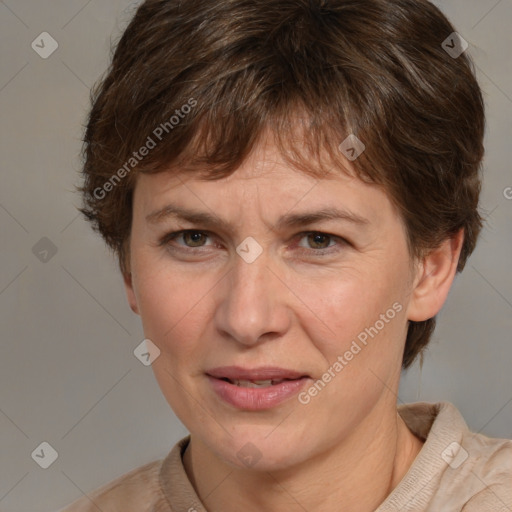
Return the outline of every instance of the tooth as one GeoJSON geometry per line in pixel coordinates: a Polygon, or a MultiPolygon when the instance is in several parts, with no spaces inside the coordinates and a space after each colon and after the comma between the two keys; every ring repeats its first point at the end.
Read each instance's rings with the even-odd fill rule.
{"type": "Polygon", "coordinates": [[[272,385],[272,380],[249,381],[247,380],[236,380],[235,379],[234,384],[240,387],[256,388],[261,387],[267,387],[271,385],[272,385]]]}

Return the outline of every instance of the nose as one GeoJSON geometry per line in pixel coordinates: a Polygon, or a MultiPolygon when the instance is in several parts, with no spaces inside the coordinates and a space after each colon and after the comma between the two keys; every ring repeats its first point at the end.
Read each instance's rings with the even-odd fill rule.
{"type": "Polygon", "coordinates": [[[219,300],[215,315],[216,326],[221,334],[243,345],[252,346],[270,337],[275,338],[282,336],[288,329],[290,325],[290,310],[287,303],[292,294],[275,269],[265,250],[254,262],[248,263],[236,254],[231,270],[226,277],[220,290],[221,296],[219,300]]]}

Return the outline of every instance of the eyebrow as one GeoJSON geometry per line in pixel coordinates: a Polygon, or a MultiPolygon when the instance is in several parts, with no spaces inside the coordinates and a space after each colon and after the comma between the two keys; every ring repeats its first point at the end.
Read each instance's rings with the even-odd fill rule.
{"type": "MultiPolygon", "coordinates": [[[[279,218],[275,226],[277,229],[290,228],[301,226],[306,226],[317,222],[329,220],[341,220],[350,222],[354,224],[362,226],[372,224],[368,219],[346,209],[342,209],[333,207],[327,207],[316,211],[297,213],[289,213],[284,215],[279,218]]],[[[162,208],[151,213],[146,216],[146,222],[153,224],[157,224],[168,218],[173,218],[186,221],[192,224],[202,225],[206,227],[218,227],[226,231],[230,231],[232,225],[221,218],[214,214],[180,207],[172,204],[168,204],[162,208]]]]}

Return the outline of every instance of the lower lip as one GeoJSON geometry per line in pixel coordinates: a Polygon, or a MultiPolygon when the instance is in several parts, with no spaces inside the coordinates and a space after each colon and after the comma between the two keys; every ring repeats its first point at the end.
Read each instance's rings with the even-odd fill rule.
{"type": "Polygon", "coordinates": [[[260,388],[253,388],[241,387],[231,383],[208,375],[208,378],[214,390],[218,396],[231,405],[237,408],[247,410],[265,410],[276,406],[298,393],[306,384],[309,378],[305,377],[295,380],[284,381],[278,384],[260,388]]]}

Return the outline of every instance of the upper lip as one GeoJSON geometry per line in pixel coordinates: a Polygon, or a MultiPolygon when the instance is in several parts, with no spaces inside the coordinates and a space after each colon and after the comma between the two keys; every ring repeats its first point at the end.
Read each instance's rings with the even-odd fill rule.
{"type": "Polygon", "coordinates": [[[206,374],[216,378],[226,378],[232,380],[266,380],[289,379],[297,379],[303,377],[309,377],[307,374],[293,370],[269,366],[254,368],[245,368],[237,366],[226,366],[222,367],[218,367],[207,371],[206,374]]]}

